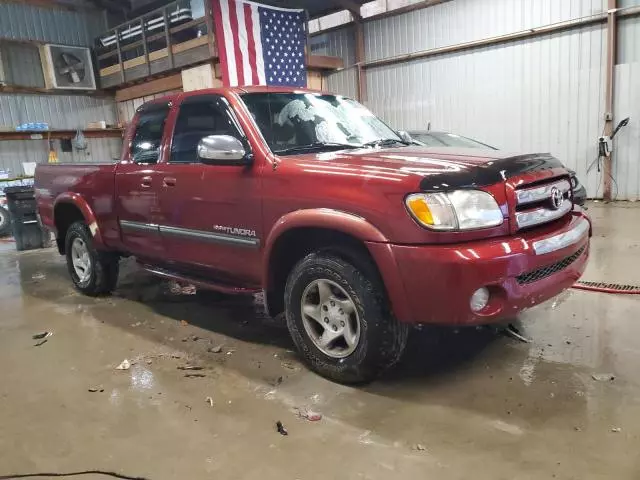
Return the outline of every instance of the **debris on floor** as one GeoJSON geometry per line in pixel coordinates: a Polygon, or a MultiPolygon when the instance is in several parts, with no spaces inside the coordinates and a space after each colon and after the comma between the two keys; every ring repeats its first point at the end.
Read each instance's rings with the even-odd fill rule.
{"type": "Polygon", "coordinates": [[[418,443],[414,445],[413,450],[418,451],[426,451],[426,447],[423,445],[418,443]]]}
{"type": "Polygon", "coordinates": [[[307,408],[295,408],[296,411],[299,418],[302,418],[312,422],[320,421],[323,418],[321,413],[313,411],[307,408]]]}
{"type": "Polygon", "coordinates": [[[211,406],[209,407],[213,407],[213,401],[212,397],[208,396],[209,397],[206,397],[205,401],[211,406]]]}
{"type": "Polygon", "coordinates": [[[46,331],[45,332],[39,333],[32,336],[32,339],[35,340],[41,340],[49,337],[53,335],[52,332],[46,331]]]}
{"type": "Polygon", "coordinates": [[[294,365],[293,363],[285,361],[284,360],[281,364],[281,366],[287,369],[297,371],[299,368],[294,365]]]}
{"type": "Polygon", "coordinates": [[[526,343],[530,343],[533,341],[523,336],[519,329],[512,323],[506,327],[503,331],[506,335],[518,340],[521,342],[526,343]]]}
{"type": "Polygon", "coordinates": [[[370,439],[371,432],[370,430],[366,430],[360,435],[359,435],[358,439],[359,443],[366,445],[370,445],[374,442],[370,439]]]}
{"type": "Polygon", "coordinates": [[[218,346],[209,347],[208,350],[208,352],[213,353],[221,353],[222,349],[222,346],[218,345],[218,346]]]}
{"type": "Polygon", "coordinates": [[[207,376],[205,374],[197,373],[189,373],[184,375],[185,378],[203,378],[207,376]]]}
{"type": "Polygon", "coordinates": [[[616,433],[620,433],[622,430],[622,428],[618,427],[613,427],[615,428],[611,428],[611,432],[616,433]]]}
{"type": "Polygon", "coordinates": [[[131,366],[131,363],[126,359],[125,358],[116,368],[116,370],[129,370],[131,366]]]}
{"type": "Polygon", "coordinates": [[[203,367],[199,366],[185,365],[181,366],[178,366],[177,368],[178,370],[193,371],[198,371],[203,370],[203,367]]]}
{"type": "Polygon", "coordinates": [[[176,281],[172,281],[170,284],[170,293],[178,295],[196,295],[196,289],[195,285],[191,284],[187,284],[183,285],[176,281]]]}
{"type": "Polygon", "coordinates": [[[288,435],[288,431],[287,430],[283,425],[281,421],[277,421],[276,424],[276,426],[277,432],[284,436],[286,436],[288,435]]]}
{"type": "Polygon", "coordinates": [[[269,383],[273,386],[279,386],[283,381],[283,376],[280,376],[278,377],[269,383]]]}
{"type": "Polygon", "coordinates": [[[41,280],[46,278],[46,276],[45,274],[40,272],[37,272],[33,274],[31,278],[34,280],[41,280]]]}
{"type": "Polygon", "coordinates": [[[98,392],[104,392],[104,389],[102,385],[98,386],[89,387],[88,390],[88,391],[93,393],[98,392]]]}
{"type": "Polygon", "coordinates": [[[180,320],[180,325],[183,326],[187,326],[190,324],[185,320],[180,320]]]}
{"type": "Polygon", "coordinates": [[[592,379],[596,381],[604,382],[611,381],[615,380],[615,376],[613,374],[607,373],[603,373],[599,374],[592,374],[592,379]]]}

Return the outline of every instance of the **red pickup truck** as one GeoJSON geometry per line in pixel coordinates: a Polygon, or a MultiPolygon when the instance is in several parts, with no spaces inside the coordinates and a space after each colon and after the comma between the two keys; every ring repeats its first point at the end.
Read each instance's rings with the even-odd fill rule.
{"type": "Polygon", "coordinates": [[[547,154],[514,155],[499,151],[414,146],[408,136],[392,130],[363,106],[345,97],[304,90],[252,87],[204,90],[170,96],[141,105],[125,135],[121,161],[116,164],[38,165],[34,184],[42,223],[56,233],[59,252],[66,255],[69,273],[77,289],[88,295],[107,294],[117,283],[119,257],[133,255],[148,272],[227,293],[263,293],[269,314],[284,314],[294,343],[310,367],[324,376],[343,383],[368,382],[398,360],[405,346],[410,325],[432,323],[465,326],[500,322],[567,289],[580,277],[587,263],[592,224],[583,211],[573,205],[569,174],[559,161],[547,154]]]}

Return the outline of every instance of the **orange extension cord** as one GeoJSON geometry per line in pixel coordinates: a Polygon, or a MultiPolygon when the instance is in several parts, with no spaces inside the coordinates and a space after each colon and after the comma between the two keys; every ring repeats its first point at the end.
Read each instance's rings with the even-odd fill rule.
{"type": "Polygon", "coordinates": [[[615,294],[640,295],[640,287],[630,285],[610,284],[602,282],[578,282],[571,287],[575,289],[593,292],[615,294]]]}

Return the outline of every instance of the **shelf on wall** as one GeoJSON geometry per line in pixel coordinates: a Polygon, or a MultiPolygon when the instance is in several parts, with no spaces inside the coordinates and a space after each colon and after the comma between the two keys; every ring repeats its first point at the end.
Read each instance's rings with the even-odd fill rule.
{"type": "MultiPolygon", "coordinates": [[[[72,139],[77,135],[77,130],[48,130],[44,131],[0,131],[0,141],[21,140],[49,140],[72,139]]],[[[82,130],[84,136],[89,139],[98,138],[122,138],[124,130],[119,128],[108,128],[106,129],[88,129],[82,130]]]]}

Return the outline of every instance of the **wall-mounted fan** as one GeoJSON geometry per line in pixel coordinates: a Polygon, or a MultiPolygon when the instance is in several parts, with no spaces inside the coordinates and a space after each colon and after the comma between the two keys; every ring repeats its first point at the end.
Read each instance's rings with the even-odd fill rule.
{"type": "Polygon", "coordinates": [[[96,85],[90,49],[82,47],[78,47],[48,44],[42,47],[41,54],[47,88],[66,89],[96,90],[96,85]]]}

